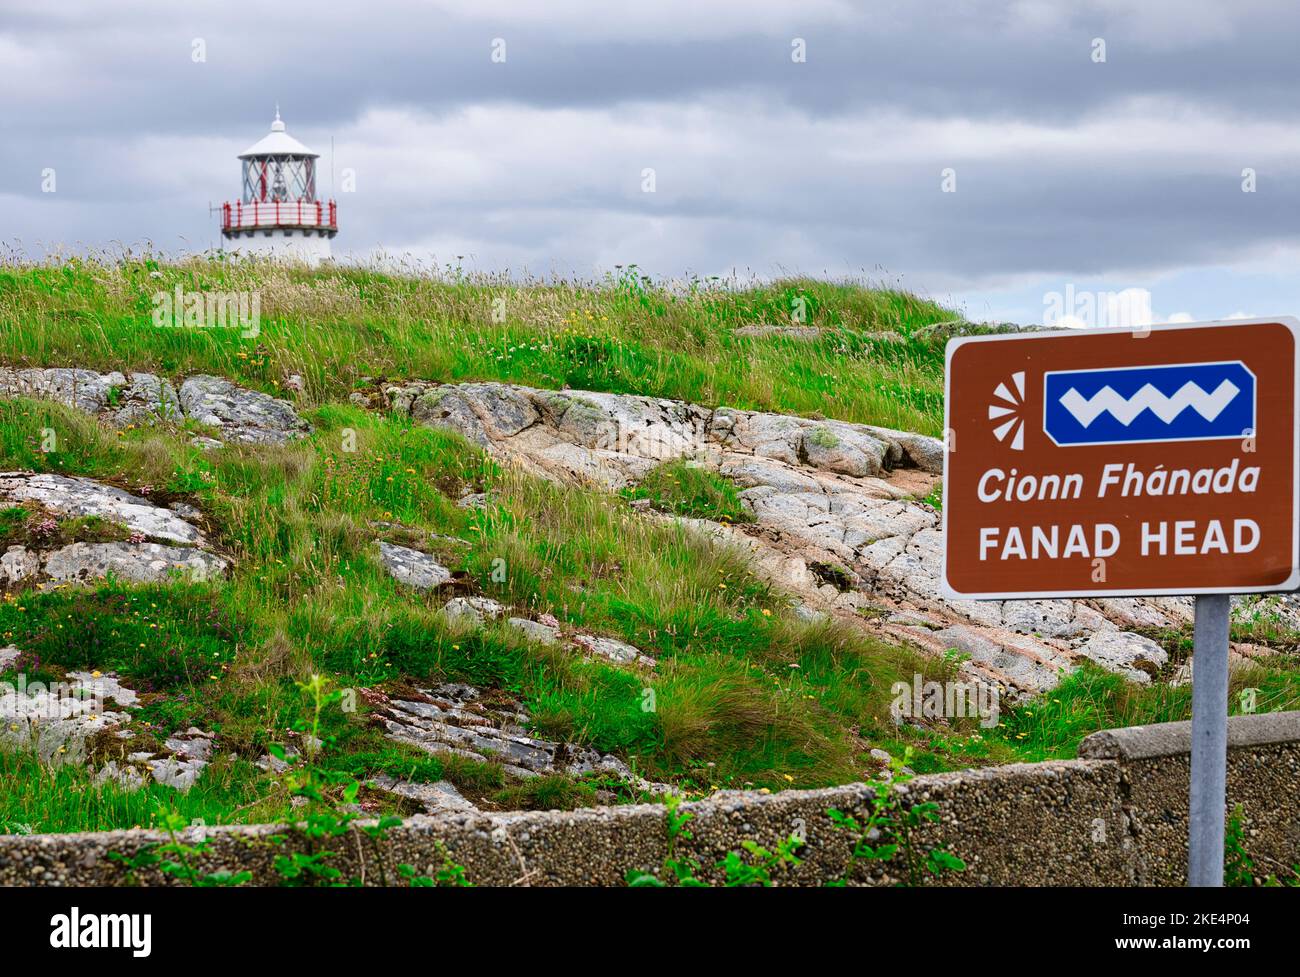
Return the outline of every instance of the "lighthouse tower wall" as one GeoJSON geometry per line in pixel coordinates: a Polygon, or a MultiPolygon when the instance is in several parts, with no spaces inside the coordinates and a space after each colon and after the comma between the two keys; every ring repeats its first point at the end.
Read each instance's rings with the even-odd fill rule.
{"type": "Polygon", "coordinates": [[[244,231],[236,235],[224,235],[223,250],[228,253],[263,258],[275,258],[295,262],[300,261],[315,266],[331,258],[330,238],[310,231],[278,229],[244,231]]]}

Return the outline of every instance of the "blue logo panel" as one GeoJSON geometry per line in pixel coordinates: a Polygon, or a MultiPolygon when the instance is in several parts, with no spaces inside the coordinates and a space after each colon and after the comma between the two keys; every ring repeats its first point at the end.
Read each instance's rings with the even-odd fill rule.
{"type": "Polygon", "coordinates": [[[1239,438],[1255,429],[1256,384],[1254,375],[1240,361],[1221,363],[1194,363],[1130,368],[1049,372],[1044,375],[1044,430],[1058,445],[1066,446],[1239,438]]]}

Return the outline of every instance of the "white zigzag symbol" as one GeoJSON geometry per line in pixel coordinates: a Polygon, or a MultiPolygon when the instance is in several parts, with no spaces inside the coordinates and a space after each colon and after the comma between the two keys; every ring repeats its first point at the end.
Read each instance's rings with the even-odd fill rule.
{"type": "Polygon", "coordinates": [[[1109,386],[1105,386],[1091,398],[1085,398],[1073,387],[1060,398],[1060,404],[1086,429],[1102,412],[1107,412],[1127,428],[1144,410],[1149,409],[1167,425],[1190,406],[1207,421],[1213,421],[1240,392],[1238,387],[1225,378],[1211,394],[1207,394],[1196,382],[1188,381],[1170,398],[1150,383],[1146,384],[1130,398],[1125,399],[1109,386]]]}

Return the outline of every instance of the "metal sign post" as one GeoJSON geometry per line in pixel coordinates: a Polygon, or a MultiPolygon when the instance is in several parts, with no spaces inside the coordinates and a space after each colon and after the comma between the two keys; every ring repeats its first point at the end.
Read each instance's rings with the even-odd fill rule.
{"type": "Polygon", "coordinates": [[[1189,844],[1188,885],[1193,886],[1219,886],[1223,885],[1227,730],[1226,724],[1229,684],[1228,664],[1230,596],[1225,594],[1199,595],[1195,600],[1194,644],[1192,662],[1193,701],[1189,809],[1189,844]]]}

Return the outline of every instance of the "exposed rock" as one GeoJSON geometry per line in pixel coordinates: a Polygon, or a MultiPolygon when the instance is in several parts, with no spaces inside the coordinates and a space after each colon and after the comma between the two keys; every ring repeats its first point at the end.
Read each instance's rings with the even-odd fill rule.
{"type": "Polygon", "coordinates": [[[98,414],[108,409],[114,391],[125,387],[128,382],[124,374],[116,372],[101,374],[91,370],[59,368],[8,369],[0,367],[0,397],[26,397],[56,401],[87,413],[98,414]]]}
{"type": "Polygon", "coordinates": [[[382,541],[377,541],[382,563],[393,578],[401,583],[423,590],[437,588],[449,582],[452,578],[452,573],[429,555],[416,550],[382,541]]]}
{"type": "Polygon", "coordinates": [[[829,620],[829,616],[825,612],[816,610],[802,603],[798,603],[793,606],[793,613],[800,620],[806,623],[822,623],[829,620]]]}
{"type": "Polygon", "coordinates": [[[1233,642],[1230,646],[1230,653],[1237,655],[1246,660],[1261,658],[1272,658],[1277,656],[1281,653],[1277,649],[1262,645],[1246,642],[1233,642]]]}
{"type": "Polygon", "coordinates": [[[522,632],[527,639],[545,645],[559,645],[559,632],[558,628],[520,617],[509,617],[506,623],[522,632]]]}
{"type": "Polygon", "coordinates": [[[126,762],[119,763],[116,759],[109,759],[96,771],[94,779],[96,784],[103,784],[109,782],[113,782],[126,791],[133,791],[141,789],[147,782],[149,774],[134,763],[126,762]]]}
{"type": "Polygon", "coordinates": [[[764,488],[781,492],[821,492],[820,483],[816,477],[793,468],[785,463],[749,457],[732,457],[721,460],[718,471],[742,489],[755,488],[764,488]]]}
{"type": "Polygon", "coordinates": [[[1027,634],[1061,636],[1068,632],[1070,623],[1075,619],[1075,609],[1073,603],[1067,600],[1006,601],[1002,607],[1002,624],[1013,631],[1027,634]]]}
{"type": "Polygon", "coordinates": [[[882,472],[886,449],[884,442],[863,432],[854,431],[850,432],[838,431],[830,425],[819,425],[802,430],[799,444],[802,460],[811,467],[842,474],[860,477],[878,476],[882,472]]]}
{"type": "MultiPolygon", "coordinates": [[[[743,412],[727,408],[722,408],[715,412],[711,420],[703,418],[713,439],[742,456],[756,456],[773,459],[785,465],[797,465],[802,433],[801,419],[772,414],[743,412]]],[[[690,405],[681,405],[682,410],[690,405]]]]}
{"type": "Polygon", "coordinates": [[[373,691],[365,692],[373,715],[389,737],[435,754],[453,754],[486,763],[489,759],[501,762],[507,772],[521,778],[558,773],[580,776],[593,772],[605,772],[644,789],[659,789],[635,776],[619,758],[585,747],[533,738],[525,731],[530,719],[523,704],[496,695],[489,697],[474,687],[454,683],[423,690],[421,700],[389,698],[373,691]]]}
{"type": "Polygon", "coordinates": [[[974,628],[966,625],[954,625],[917,639],[924,647],[927,641],[937,650],[947,651],[951,649],[968,655],[976,671],[994,683],[1004,683],[1032,693],[1041,692],[1056,686],[1062,672],[1072,669],[1072,657],[1064,650],[1027,637],[995,629],[974,628]]]}
{"type": "Polygon", "coordinates": [[[45,557],[44,572],[51,580],[60,582],[85,581],[111,576],[135,583],[165,582],[176,577],[199,581],[216,578],[224,574],[228,564],[225,559],[202,550],[148,543],[109,542],[105,543],[74,543],[50,553],[45,557]]]}
{"type": "Polygon", "coordinates": [[[656,660],[641,653],[639,649],[624,642],[610,638],[581,634],[572,637],[572,642],[589,652],[621,665],[636,664],[652,667],[656,665],[656,660]]]}
{"type": "Polygon", "coordinates": [[[5,552],[0,558],[0,588],[8,588],[38,575],[40,571],[40,559],[38,554],[20,545],[15,545],[7,548],[5,552]]]}
{"type": "Polygon", "coordinates": [[[153,504],[145,498],[87,478],[50,474],[11,473],[0,473],[0,499],[16,505],[25,502],[34,502],[64,517],[97,516],[111,522],[118,523],[146,536],[194,546],[203,545],[205,541],[201,532],[172,511],[153,504]]]}
{"type": "Polygon", "coordinates": [[[201,531],[183,518],[194,507],[162,508],[142,496],[86,478],[58,474],[0,473],[0,504],[27,504],[61,518],[98,517],[132,532],[129,541],[79,542],[44,551],[11,545],[0,558],[0,588],[9,588],[44,577],[56,583],[77,582],[113,576],[130,582],[159,582],[179,575],[189,579],[209,579],[225,573],[229,561],[204,549],[206,541],[201,531]],[[165,540],[178,546],[155,542],[150,539],[165,540]]]}
{"type": "Polygon", "coordinates": [[[933,437],[871,425],[860,425],[865,432],[885,442],[898,445],[905,463],[924,472],[935,473],[942,473],[944,462],[944,446],[942,441],[933,437]]]}
{"type": "Polygon", "coordinates": [[[818,474],[880,475],[888,466],[914,464],[935,475],[942,470],[942,443],[936,439],[857,424],[721,408],[715,411],[674,401],[589,391],[547,391],[501,384],[440,385],[416,382],[384,390],[390,407],[428,425],[456,430],[474,442],[516,459],[552,477],[578,478],[618,489],[644,474],[654,464],[678,458],[696,458],[716,468],[766,458],[810,473],[816,482],[818,474]]]}
{"type": "Polygon", "coordinates": [[[449,811],[475,811],[479,808],[463,796],[453,784],[445,780],[431,783],[417,783],[403,781],[384,775],[371,779],[368,783],[369,787],[416,801],[422,805],[427,813],[432,814],[449,811]]]}
{"type": "Polygon", "coordinates": [[[171,787],[183,793],[188,791],[197,781],[206,765],[206,761],[180,756],[171,756],[148,762],[147,766],[153,779],[162,785],[171,787]]]}
{"type": "Polygon", "coordinates": [[[56,401],[83,412],[96,415],[119,427],[134,424],[152,423],[162,420],[177,420],[182,416],[176,389],[166,380],[149,373],[124,374],[115,372],[101,374],[91,370],[57,368],[12,370],[0,368],[0,397],[29,397],[56,401]]]}
{"type": "Polygon", "coordinates": [[[265,754],[253,764],[259,769],[276,774],[284,773],[292,767],[301,754],[297,749],[288,745],[283,746],[284,759],[269,753],[265,754]]]}
{"type": "Polygon", "coordinates": [[[443,607],[443,613],[451,621],[478,626],[483,625],[487,620],[500,618],[505,612],[505,606],[490,598],[476,596],[451,598],[443,607]]]}
{"type": "MultiPolygon", "coordinates": [[[[50,686],[42,683],[19,681],[0,690],[0,750],[34,752],[42,761],[52,765],[86,762],[88,743],[97,735],[111,730],[122,739],[134,738],[127,726],[131,716],[123,710],[140,706],[138,693],[123,685],[113,673],[69,672],[66,682],[50,686]],[[117,709],[106,708],[110,701],[117,709]]],[[[114,781],[127,789],[138,789],[150,779],[184,792],[195,784],[208,762],[212,751],[212,735],[192,727],[167,739],[165,752],[136,751],[123,758],[107,760],[95,775],[96,782],[114,781]]],[[[0,650],[0,669],[13,664],[19,655],[18,649],[12,647],[0,650]]]]}
{"type": "Polygon", "coordinates": [[[182,502],[173,502],[166,507],[174,512],[182,518],[188,521],[193,521],[202,518],[202,511],[197,507],[188,503],[182,502]]]}
{"type": "Polygon", "coordinates": [[[1112,631],[1093,634],[1078,649],[1080,654],[1109,670],[1119,672],[1134,681],[1144,684],[1149,683],[1157,671],[1168,662],[1168,654],[1158,643],[1141,635],[1119,631],[1112,631]]]}
{"type": "Polygon", "coordinates": [[[128,382],[123,389],[115,391],[107,418],[113,424],[120,427],[132,424],[151,424],[160,421],[176,421],[182,418],[182,409],[176,390],[169,381],[148,373],[133,373],[128,375],[128,382]]]}
{"type": "MultiPolygon", "coordinates": [[[[1291,592],[1279,594],[1234,595],[1231,601],[1233,622],[1260,625],[1267,629],[1287,630],[1300,632],[1300,593],[1291,592]]],[[[1189,619],[1192,614],[1192,605],[1189,599],[1188,604],[1189,619]]]]}
{"type": "Polygon", "coordinates": [[[912,336],[915,340],[937,344],[945,343],[951,338],[969,336],[1016,333],[1026,333],[1044,331],[1046,327],[1039,325],[1021,325],[1007,322],[996,323],[971,322],[964,320],[952,320],[921,327],[913,332],[912,336]]]}
{"type": "Polygon", "coordinates": [[[139,698],[136,692],[122,685],[118,677],[113,673],[106,673],[80,671],[67,673],[67,677],[83,695],[87,695],[95,699],[110,700],[120,707],[135,707],[139,705],[139,698]]]}
{"type": "Polygon", "coordinates": [[[0,694],[0,749],[13,752],[26,751],[34,752],[42,762],[53,765],[65,762],[84,762],[87,742],[90,738],[127,720],[127,715],[114,711],[96,712],[74,700],[40,696],[24,697],[16,693],[0,694]]]}
{"type": "MultiPolygon", "coordinates": [[[[288,402],[242,388],[222,378],[201,375],[187,379],[178,392],[169,380],[147,373],[101,373],[85,369],[41,368],[15,370],[0,368],[0,397],[22,396],[53,400],[98,417],[115,426],[177,421],[186,416],[221,429],[225,436],[239,442],[279,444],[308,433],[310,429],[288,402]]],[[[197,439],[206,446],[220,446],[221,442],[207,438],[197,439]]]]}
{"type": "Polygon", "coordinates": [[[213,733],[205,732],[195,727],[189,727],[185,732],[175,734],[166,740],[165,746],[175,754],[193,760],[201,760],[205,762],[211,760],[213,733]]]}
{"type": "Polygon", "coordinates": [[[112,676],[91,677],[89,673],[70,674],[67,685],[48,687],[43,683],[21,683],[0,687],[0,750],[11,752],[34,752],[42,762],[53,765],[69,762],[84,763],[88,740],[105,730],[112,729],[128,721],[127,713],[105,709],[106,699],[112,698],[121,705],[134,705],[134,694],[121,688],[112,676]]]}
{"type": "MultiPolygon", "coordinates": [[[[583,634],[577,634],[568,639],[569,643],[584,653],[598,656],[620,665],[635,664],[654,668],[656,661],[633,646],[613,638],[583,634]]],[[[451,598],[444,606],[443,611],[449,620],[469,626],[482,626],[490,620],[500,619],[507,614],[506,606],[490,598],[471,596],[451,598]]],[[[550,646],[558,645],[564,642],[559,621],[552,615],[543,613],[537,621],[517,616],[508,617],[506,623],[520,632],[529,640],[550,646]]]]}
{"type": "Polygon", "coordinates": [[[797,340],[814,340],[823,335],[825,331],[818,327],[763,324],[741,326],[733,331],[735,336],[754,338],[767,338],[776,337],[797,340]]]}
{"type": "Polygon", "coordinates": [[[204,732],[191,726],[185,733],[176,734],[168,738],[164,746],[173,754],[149,763],[150,773],[158,783],[172,787],[182,792],[188,791],[197,781],[211,759],[213,734],[204,732]]]}
{"type": "Polygon", "coordinates": [[[166,752],[140,751],[128,754],[123,760],[108,760],[96,775],[97,782],[114,781],[126,790],[136,790],[151,780],[184,793],[193,787],[208,764],[211,756],[213,734],[191,727],[187,731],[169,737],[165,744],[166,752]]]}
{"type": "Polygon", "coordinates": [[[1105,617],[1123,628],[1160,628],[1168,625],[1173,615],[1154,600],[1125,597],[1110,597],[1106,598],[1096,598],[1092,602],[1105,617]]]}
{"type": "Polygon", "coordinates": [[[204,424],[219,428],[224,435],[238,442],[266,444],[281,444],[309,433],[311,427],[300,418],[290,403],[262,393],[241,388],[223,378],[198,374],[187,379],[181,385],[179,399],[186,416],[204,424]]]}
{"type": "Polygon", "coordinates": [[[513,436],[536,422],[538,418],[536,410],[526,397],[519,394],[512,388],[496,384],[467,384],[459,387],[420,385],[408,388],[389,388],[388,395],[397,409],[407,412],[416,420],[435,426],[456,429],[472,441],[486,446],[490,440],[513,436]]]}

